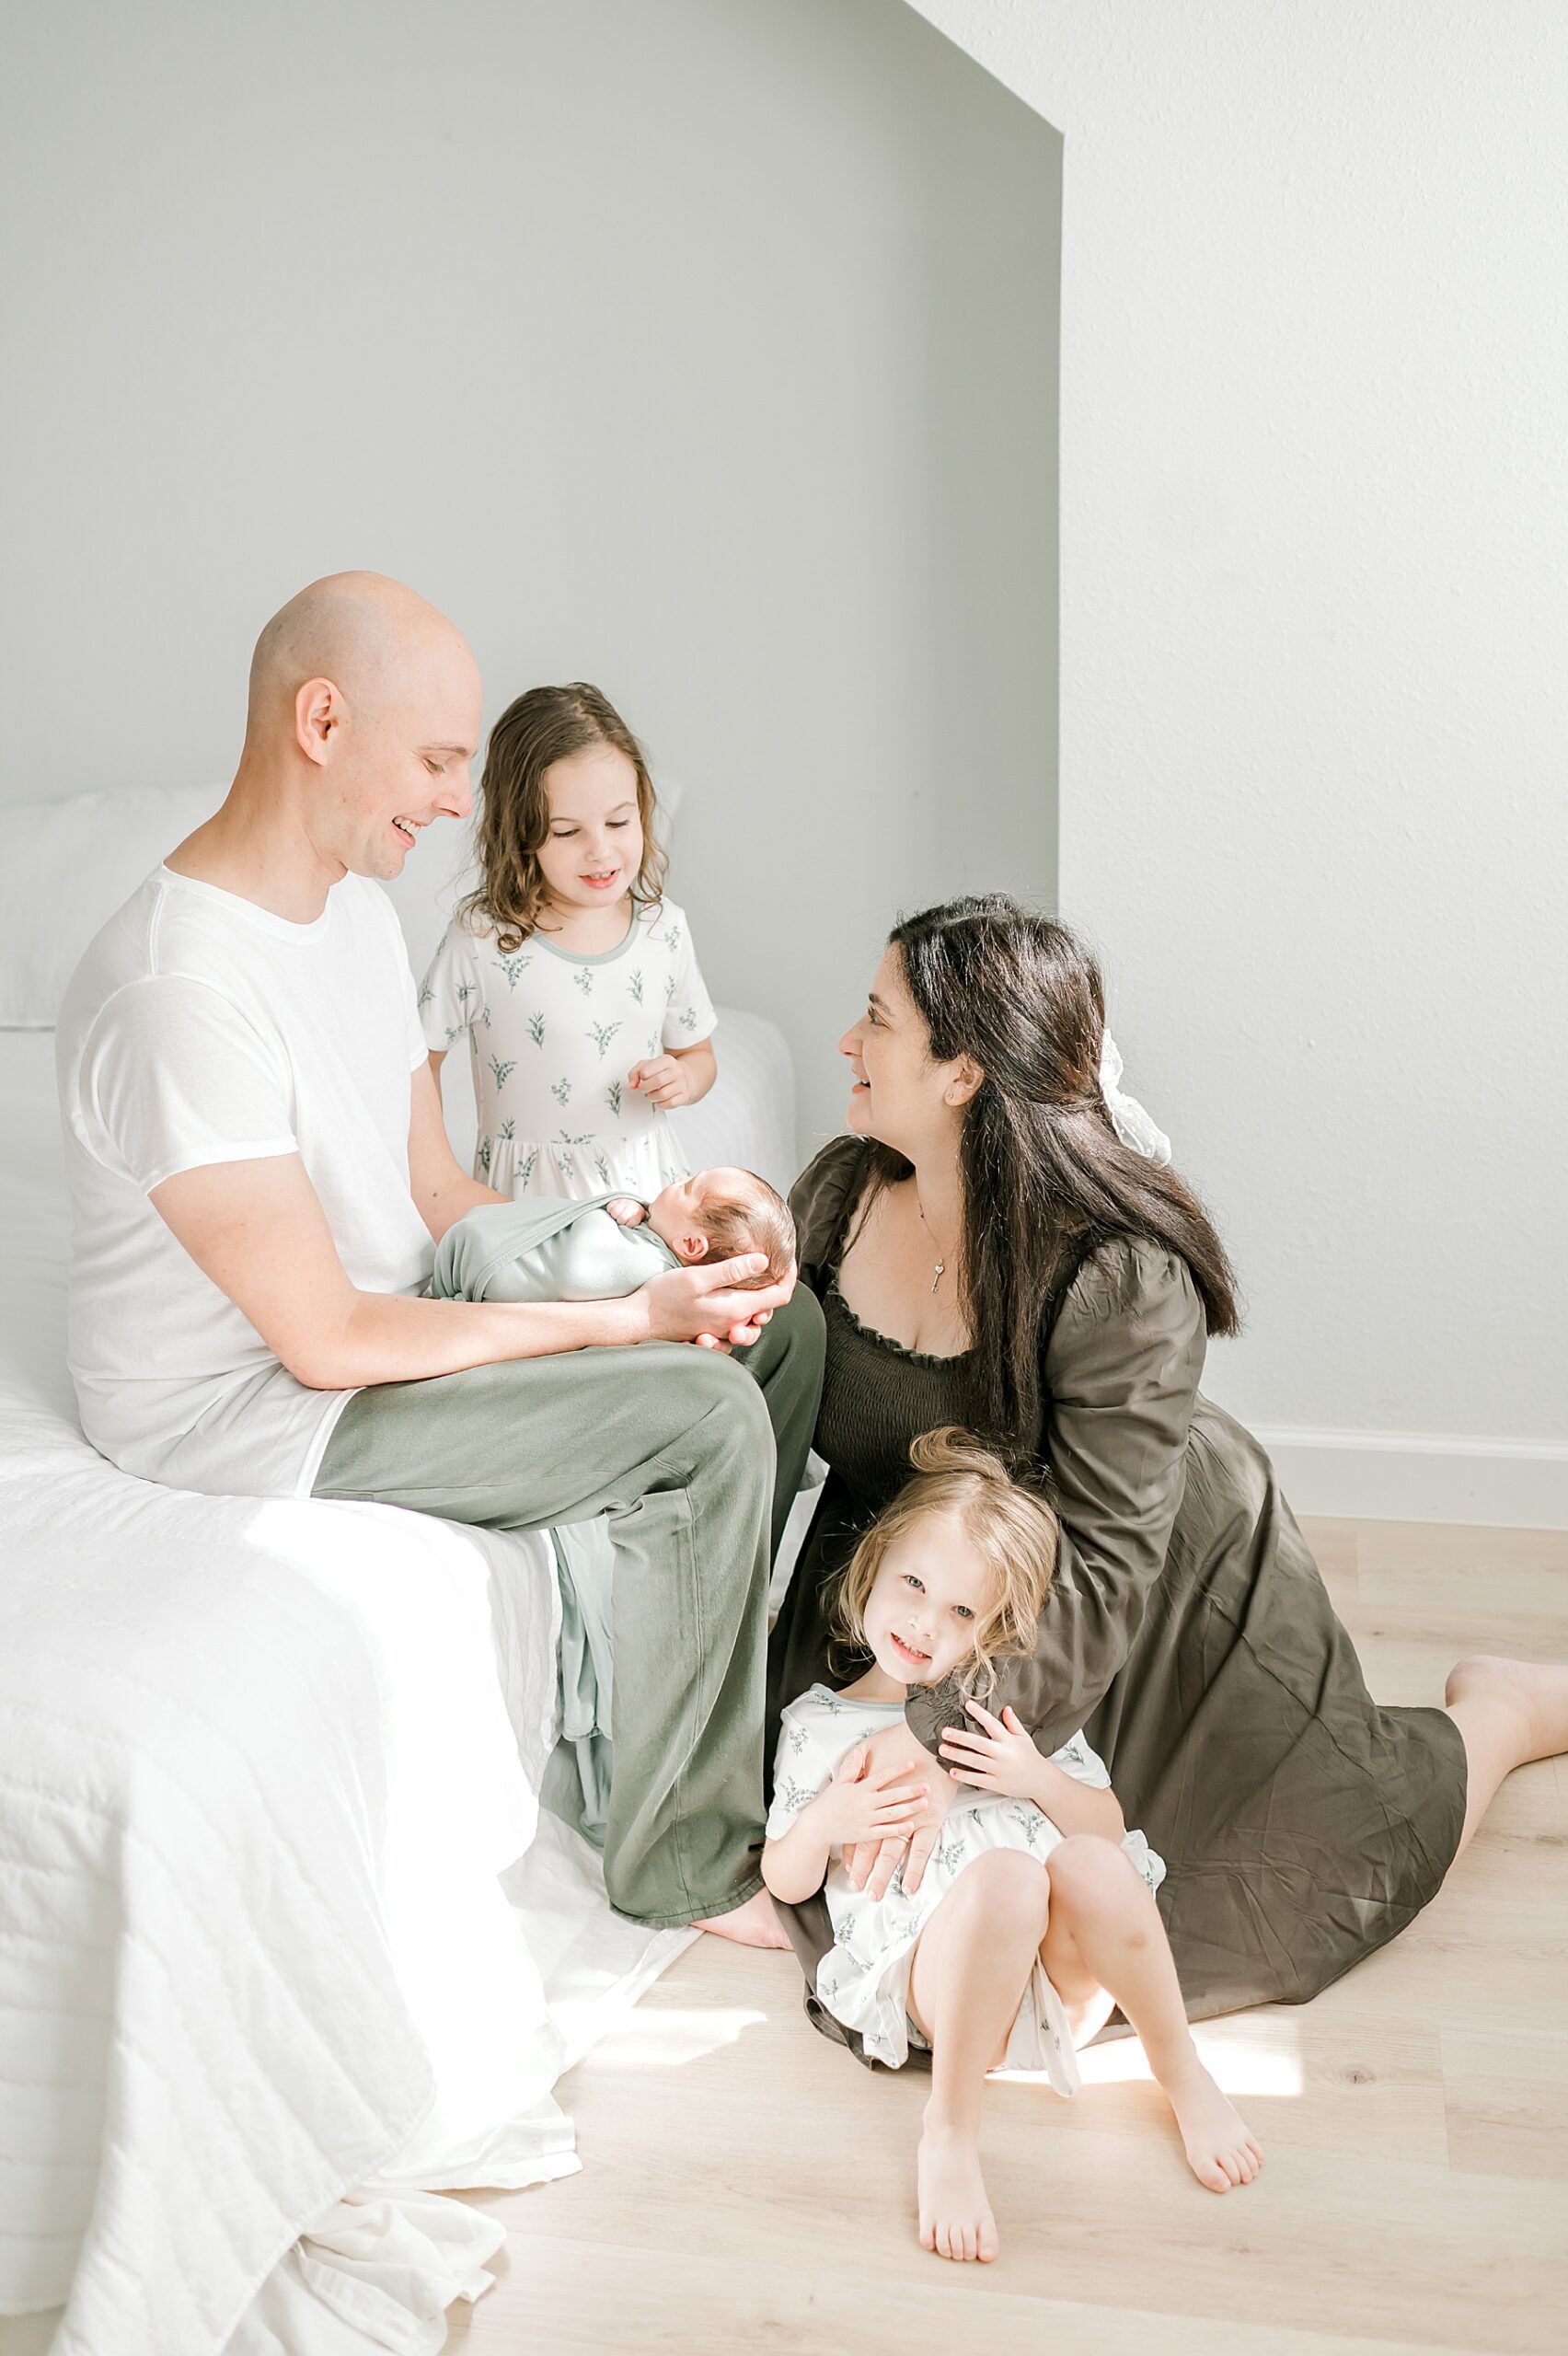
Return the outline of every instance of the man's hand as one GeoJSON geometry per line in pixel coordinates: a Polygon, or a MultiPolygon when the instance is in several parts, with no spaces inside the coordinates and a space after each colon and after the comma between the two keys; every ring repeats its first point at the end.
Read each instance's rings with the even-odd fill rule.
{"type": "Polygon", "coordinates": [[[866,1889],[875,1900],[883,1897],[902,1860],[904,1889],[912,1895],[918,1888],[946,1818],[957,1796],[949,1776],[902,1721],[870,1738],[867,1775],[880,1785],[924,1782],[927,1796],[906,1838],[868,1840],[845,1852],[845,1866],[854,1888],[866,1889]]]}
{"type": "Polygon", "coordinates": [[[633,1298],[646,1315],[647,1328],[640,1339],[698,1343],[710,1347],[748,1346],[757,1339],[774,1310],[782,1307],[791,1297],[796,1280],[793,1267],[780,1283],[760,1289],[737,1289],[746,1278],[760,1275],[767,1265],[766,1253],[748,1253],[729,1260],[667,1271],[653,1278],[633,1298]]]}

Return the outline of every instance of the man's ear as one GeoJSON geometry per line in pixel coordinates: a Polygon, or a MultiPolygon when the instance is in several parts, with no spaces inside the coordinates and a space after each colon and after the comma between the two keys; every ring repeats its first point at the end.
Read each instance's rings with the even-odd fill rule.
{"type": "Polygon", "coordinates": [[[324,678],[310,679],[300,687],[294,699],[296,741],[305,756],[317,765],[324,765],[330,755],[332,741],[346,721],[346,707],[340,693],[331,682],[324,678]]]}
{"type": "Polygon", "coordinates": [[[708,1256],[709,1249],[709,1239],[698,1230],[680,1235],[678,1242],[679,1255],[687,1265],[695,1265],[708,1256]]]}

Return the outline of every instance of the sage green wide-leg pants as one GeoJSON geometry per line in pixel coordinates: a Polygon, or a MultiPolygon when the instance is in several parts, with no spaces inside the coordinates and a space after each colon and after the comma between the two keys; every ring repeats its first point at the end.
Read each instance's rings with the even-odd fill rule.
{"type": "Polygon", "coordinates": [[[375,1500],[473,1524],[520,1530],[606,1516],[614,1548],[613,1779],[604,1854],[607,1892],[618,1911],[653,1926],[674,1926],[732,1911],[761,1887],[752,1850],[761,1837],[766,1609],[770,1558],[803,1473],[815,1420],[824,1350],[818,1302],[801,1285],[752,1347],[731,1357],[684,1345],[595,1349],[483,1367],[428,1380],[376,1386],[356,1393],[336,1425],[314,1487],[317,1496],[375,1500]]]}

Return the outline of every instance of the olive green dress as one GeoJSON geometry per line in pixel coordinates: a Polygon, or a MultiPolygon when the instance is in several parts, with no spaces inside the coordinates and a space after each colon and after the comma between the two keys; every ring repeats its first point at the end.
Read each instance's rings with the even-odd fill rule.
{"type": "MultiPolygon", "coordinates": [[[[1006,1666],[999,1691],[1047,1752],[1082,1726],[1111,1771],[1124,1814],[1169,1865],[1159,1899],[1191,2015],[1196,2018],[1264,2001],[1303,2002],[1399,1932],[1435,1894],[1456,1851],[1464,1814],[1466,1768],[1460,1736],[1440,1709],[1378,1707],[1264,1454],[1249,1434],[1198,1392],[1205,1346],[1204,1312],[1185,1262],[1145,1238],[1103,1242],[1083,1260],[1042,1336],[1045,1426],[1032,1442],[1051,1474],[1062,1530],[1060,1559],[1032,1657],[1006,1666]]],[[[768,1661],[769,1761],[781,1707],[818,1679],[846,1683],[859,1664],[830,1640],[826,1603],[856,1538],[907,1477],[910,1440],[939,1423],[963,1420],[963,1362],[912,1353],[863,1327],[839,1296],[834,1274],[866,1172],[866,1147],[845,1137],[820,1152],[792,1193],[802,1274],[826,1313],[826,1369],[815,1442],[831,1472],[773,1634],[768,1661]]],[[[821,1898],[788,1911],[808,1981],[831,1935],[821,1898]]],[[[911,1696],[910,1726],[934,1746],[952,1697],[911,1696]]],[[[808,2007],[824,2033],[853,2042],[812,2000],[808,2007]]]]}

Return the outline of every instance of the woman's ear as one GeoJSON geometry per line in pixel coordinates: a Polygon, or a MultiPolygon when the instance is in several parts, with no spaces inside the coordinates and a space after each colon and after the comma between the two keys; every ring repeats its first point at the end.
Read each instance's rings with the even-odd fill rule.
{"type": "Polygon", "coordinates": [[[952,1074],[944,1091],[944,1101],[952,1107],[962,1106],[971,1100],[983,1083],[985,1077],[983,1069],[968,1056],[957,1058],[952,1068],[952,1074]]]}

